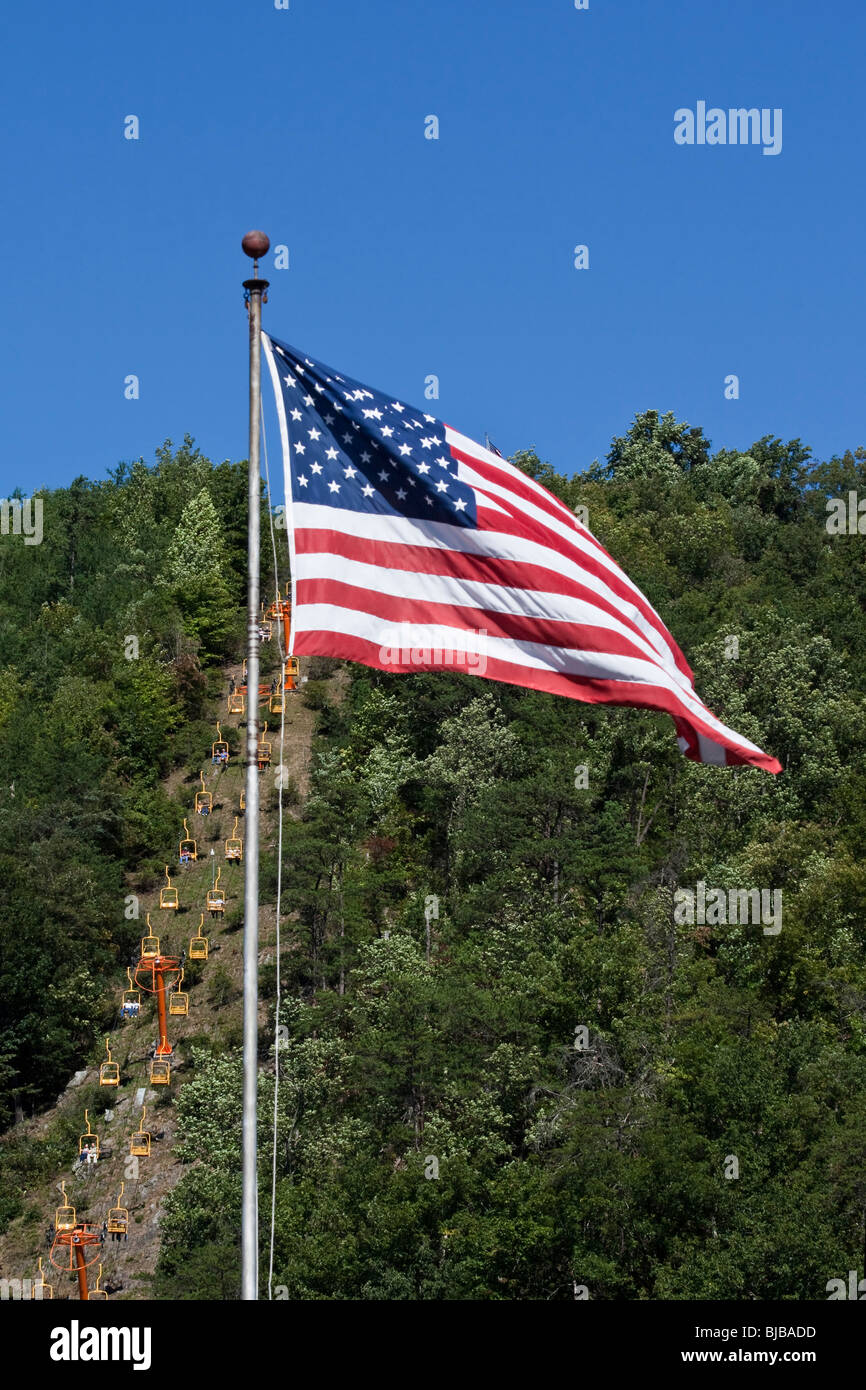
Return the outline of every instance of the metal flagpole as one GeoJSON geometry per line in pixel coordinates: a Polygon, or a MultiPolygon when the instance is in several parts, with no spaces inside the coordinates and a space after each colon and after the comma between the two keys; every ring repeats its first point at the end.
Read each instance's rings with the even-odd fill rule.
{"type": "Polygon", "coordinates": [[[258,278],[258,258],[267,254],[270,239],[261,231],[251,231],[242,238],[243,251],[253,259],[253,278],[244,281],[249,322],[248,600],[245,892],[243,962],[244,992],[243,1035],[242,1200],[242,1300],[258,1300],[257,1088],[258,1074],[258,876],[259,872],[257,743],[258,739],[260,519],[261,495],[260,452],[261,350],[261,310],[269,282],[258,278]]]}

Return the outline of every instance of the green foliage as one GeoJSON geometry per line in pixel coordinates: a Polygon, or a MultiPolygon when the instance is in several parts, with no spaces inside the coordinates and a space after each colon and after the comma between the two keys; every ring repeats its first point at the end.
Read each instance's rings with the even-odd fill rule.
{"type": "Polygon", "coordinates": [[[0,1124],[56,1095],[86,1056],[104,1024],[104,982],[128,958],[137,927],[124,919],[125,874],[173,841],[178,819],[160,781],[182,759],[202,764],[212,736],[206,701],[208,664],[225,660],[236,648],[245,569],[246,469],[232,464],[211,465],[188,440],[178,449],[163,445],[155,466],[122,465],[102,484],[76,478],[69,488],[43,494],[44,542],[39,547],[25,547],[15,535],[0,538],[0,873],[0,1124]]]}

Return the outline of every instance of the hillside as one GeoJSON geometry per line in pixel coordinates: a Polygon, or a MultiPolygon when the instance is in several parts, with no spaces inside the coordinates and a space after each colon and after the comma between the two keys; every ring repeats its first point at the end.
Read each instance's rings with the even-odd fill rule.
{"type": "MultiPolygon", "coordinates": [[[[207,891],[212,885],[211,849],[222,873],[221,886],[228,891],[224,921],[205,913],[202,932],[209,940],[208,961],[186,961],[184,987],[189,993],[189,1014],[169,1020],[169,1036],[175,1048],[170,1088],[150,1086],[147,1077],[148,1050],[157,1035],[155,1005],[145,997],[140,1018],[114,1021],[109,1037],[112,1059],[119,1062],[121,1083],[117,1089],[99,1086],[99,1063],[106,1055],[97,1051],[52,1106],[15,1128],[11,1147],[28,1162],[42,1149],[52,1173],[25,1188],[25,1213],[11,1221],[0,1239],[0,1278],[36,1277],[36,1255],[48,1266],[46,1229],[61,1198],[61,1179],[80,1218],[101,1224],[124,1184],[123,1204],[129,1211],[128,1239],[104,1243],[104,1285],[118,1299],[150,1297],[159,1254],[161,1206],[186,1169],[175,1154],[177,1124],[175,1104],[190,1076],[192,1049],[203,1046],[216,1050],[237,1047],[242,1031],[242,866],[224,863],[223,842],[233,831],[244,783],[243,763],[235,757],[225,769],[206,768],[204,785],[213,795],[213,809],[209,817],[195,816],[191,808],[199,783],[192,771],[172,773],[165,781],[165,792],[182,805],[189,801],[188,825],[196,840],[198,861],[178,870],[176,845],[165,847],[173,885],[179,889],[178,911],[159,910],[159,887],[146,887],[153,875],[129,877],[125,890],[138,898],[142,934],[148,917],[168,954],[180,954],[197,930],[207,891]],[[96,1167],[76,1162],[86,1107],[101,1145],[96,1167]],[[153,1135],[149,1157],[129,1156],[130,1135],[140,1126],[142,1101],[146,1107],[145,1130],[153,1135]]],[[[307,786],[314,714],[304,702],[302,688],[286,698],[284,760],[290,786],[302,796],[307,786]]],[[[273,772],[261,773],[261,851],[275,852],[277,815],[273,772]]],[[[273,903],[264,903],[260,917],[260,960],[265,967],[273,956],[275,921],[273,903]]],[[[218,713],[223,734],[234,745],[246,731],[245,718],[225,715],[225,699],[218,713]]],[[[78,1297],[75,1278],[48,1270],[46,1279],[55,1284],[55,1298],[78,1297]]],[[[223,672],[226,692],[231,681],[241,684],[241,666],[229,665],[223,672]]],[[[117,1000],[128,982],[123,972],[113,982],[117,1000]]],[[[273,655],[263,650],[263,670],[273,668],[273,655]]],[[[261,1001],[261,1025],[267,1022],[267,1000],[261,1001]]],[[[286,807],[288,815],[298,814],[297,804],[286,807]]],[[[277,726],[274,761],[276,768],[279,734],[277,726]]],[[[244,815],[240,814],[239,833],[244,834],[244,815]]]]}
{"type": "MultiPolygon", "coordinates": [[[[866,492],[866,450],[815,464],[802,442],[763,437],[746,450],[712,449],[700,430],[649,410],[582,476],[564,477],[529,451],[515,461],[570,506],[586,508],[590,529],[652,602],[683,648],[700,694],[721,718],[781,761],[782,774],[693,764],[680,756],[666,715],[576,702],[444,670],[405,677],[310,657],[302,696],[292,698],[291,776],[284,828],[279,1002],[274,938],[277,873],[273,794],[264,801],[259,1134],[263,1295],[307,1301],[824,1299],[828,1281],[860,1266],[866,1223],[866,882],[861,860],[866,792],[866,564],[860,536],[826,526],[832,500],[866,492]],[[680,903],[714,893],[724,902],[781,894],[778,933],[760,921],[683,913],[680,903]]],[[[141,923],[122,914],[130,890],[151,908],[213,741],[213,716],[240,657],[243,566],[242,468],[203,461],[189,443],[98,486],[81,483],[46,500],[57,542],[41,559],[0,547],[0,753],[15,785],[0,795],[0,1056],[2,1260],[32,1269],[59,1176],[68,1169],[102,1042],[141,923]],[[130,633],[141,639],[135,662],[122,654],[130,633]],[[86,1060],[91,1076],[64,1089],[86,1060]]],[[[180,1023],[178,1082],[147,1118],[167,1132],[131,1199],[135,1232],[117,1258],[126,1296],[214,1300],[237,1297],[240,1184],[240,935],[230,907],[180,1023]]],[[[116,1153],[80,1186],[92,1212],[116,1196],[121,1133],[130,1133],[151,1022],[117,1027],[125,1109],[97,1126],[116,1153]]],[[[208,871],[204,864],[175,877],[186,910],[168,930],[174,946],[195,932],[208,871]]],[[[229,833],[240,789],[230,764],[208,835],[229,833]]]]}

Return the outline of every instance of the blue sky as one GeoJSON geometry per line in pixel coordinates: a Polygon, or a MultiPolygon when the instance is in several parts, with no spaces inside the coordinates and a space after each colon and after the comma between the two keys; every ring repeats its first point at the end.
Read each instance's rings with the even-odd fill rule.
{"type": "MultiPolygon", "coordinates": [[[[811,0],[592,0],[583,12],[570,0],[291,0],[288,12],[265,0],[148,0],[135,6],[92,0],[84,7],[46,0],[4,15],[1,171],[7,206],[0,233],[5,270],[0,495],[92,476],[189,432],[214,460],[246,456],[246,326],[240,282],[250,273],[239,239],[252,226],[289,247],[290,269],[271,270],[265,325],[275,334],[358,379],[422,405],[425,376],[440,377],[440,400],[426,408],[476,438],[487,432],[504,453],[533,445],[562,472],[582,471],[641,410],[657,407],[703,427],[715,446],[742,447],[766,433],[802,437],[820,458],[863,444],[864,112],[857,71],[866,38],[866,7],[851,0],[818,6],[811,0]],[[719,107],[783,108],[783,151],[766,157],[759,146],[677,146],[673,112],[702,100],[719,107]],[[574,245],[589,245],[589,270],[573,268],[574,245]],[[124,400],[126,375],[140,377],[140,400],[124,400]],[[140,140],[124,140],[124,117],[139,117],[140,140]],[[424,139],[425,116],[439,116],[439,140],[424,139]],[[726,375],[739,376],[740,399],[724,399],[726,375]]],[[[269,407],[269,448],[276,451],[277,430],[269,407]]]]}

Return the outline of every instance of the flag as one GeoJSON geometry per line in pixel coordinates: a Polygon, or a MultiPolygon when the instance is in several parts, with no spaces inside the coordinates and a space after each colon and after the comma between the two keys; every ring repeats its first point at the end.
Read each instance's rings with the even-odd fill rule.
{"type": "Polygon", "coordinates": [[[344,658],[390,671],[454,669],[591,703],[621,704],[666,712],[673,718],[680,750],[695,761],[720,765],[747,764],[779,773],[781,764],[726,726],[697,698],[689,665],[653,607],[577,517],[560,500],[507,461],[431,415],[340,373],[263,333],[262,338],[276,397],[283,452],[293,592],[292,652],[344,658]]]}
{"type": "Polygon", "coordinates": [[[489,436],[485,432],[485,448],[491,452],[499,458],[503,458],[504,457],[496,445],[490,440],[489,436]]]}

